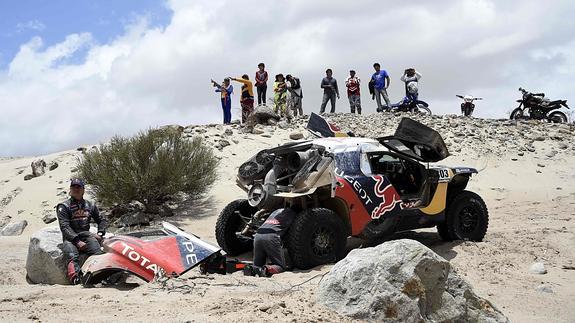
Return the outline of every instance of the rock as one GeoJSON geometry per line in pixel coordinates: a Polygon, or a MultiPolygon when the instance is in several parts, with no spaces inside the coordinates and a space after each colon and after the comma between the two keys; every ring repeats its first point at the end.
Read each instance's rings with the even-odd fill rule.
{"type": "Polygon", "coordinates": [[[568,148],[567,144],[563,143],[560,143],[558,146],[558,148],[564,150],[568,148]]]}
{"type": "Polygon", "coordinates": [[[544,263],[540,262],[534,262],[529,268],[529,272],[533,274],[546,274],[547,272],[546,267],[545,269],[544,263]]]}
{"type": "Polygon", "coordinates": [[[54,211],[45,211],[44,214],[43,218],[42,216],[42,221],[47,224],[51,223],[57,220],[56,212],[54,211]]]}
{"type": "Polygon", "coordinates": [[[228,146],[230,146],[230,142],[229,141],[224,139],[220,139],[218,143],[221,148],[228,146]]]}
{"type": "Polygon", "coordinates": [[[264,133],[264,131],[263,130],[258,128],[254,128],[252,131],[253,134],[259,135],[264,133]]]}
{"type": "Polygon", "coordinates": [[[24,180],[26,181],[31,179],[35,177],[31,174],[28,174],[24,176],[24,180]]]}
{"type": "Polygon", "coordinates": [[[23,231],[29,223],[25,220],[20,220],[22,221],[13,222],[9,223],[3,227],[1,231],[0,232],[0,236],[16,236],[21,235],[23,231]]]}
{"type": "Polygon", "coordinates": [[[258,124],[262,124],[265,125],[269,123],[269,120],[280,121],[280,116],[271,109],[265,106],[261,106],[255,108],[248,118],[246,125],[248,129],[252,129],[254,127],[258,124]]]}
{"type": "Polygon", "coordinates": [[[53,161],[49,163],[48,166],[49,171],[52,171],[56,169],[59,165],[57,162],[53,161]]]}
{"type": "Polygon", "coordinates": [[[272,126],[273,126],[277,125],[277,121],[274,119],[270,119],[267,121],[267,125],[272,126]]]}
{"type": "Polygon", "coordinates": [[[261,134],[261,136],[266,138],[270,138],[273,137],[269,134],[261,134]]]}
{"type": "Polygon", "coordinates": [[[75,150],[82,152],[84,152],[88,149],[84,147],[83,147],[79,147],[75,150]]]}
{"type": "Polygon", "coordinates": [[[285,121],[280,121],[277,125],[280,129],[284,129],[284,130],[289,128],[289,124],[285,121]]]}
{"type": "Polygon", "coordinates": [[[545,141],[546,138],[543,136],[536,136],[532,138],[534,141],[545,141]]]}
{"type": "Polygon", "coordinates": [[[537,163],[538,168],[539,167],[543,167],[541,168],[545,167],[545,165],[540,163],[537,163]]]}
{"type": "Polygon", "coordinates": [[[347,257],[334,265],[330,271],[321,281],[317,291],[317,296],[319,302],[341,314],[350,316],[355,319],[373,321],[416,322],[508,322],[507,318],[488,301],[477,296],[473,291],[470,285],[460,278],[457,273],[450,269],[449,262],[415,240],[402,239],[383,243],[377,247],[352,250],[347,257]]]}
{"type": "Polygon", "coordinates": [[[62,234],[57,226],[48,227],[34,233],[30,239],[26,264],[27,277],[29,281],[33,283],[56,284],[69,284],[65,274],[66,270],[66,265],[61,248],[62,240],[62,234]]]}
{"type": "Polygon", "coordinates": [[[32,173],[33,176],[36,177],[43,175],[45,172],[46,163],[44,160],[40,159],[38,160],[36,160],[31,163],[32,173]]]}
{"type": "Polygon", "coordinates": [[[557,153],[557,151],[553,150],[549,151],[547,154],[546,152],[546,156],[550,158],[554,157],[557,153]]]}
{"type": "Polygon", "coordinates": [[[119,219],[114,222],[115,226],[120,228],[123,227],[142,226],[146,226],[150,225],[150,220],[146,213],[142,212],[138,212],[134,213],[130,213],[122,215],[119,219]]]}
{"type": "Polygon", "coordinates": [[[179,125],[167,125],[160,127],[156,130],[167,132],[174,132],[179,134],[183,133],[184,129],[184,127],[179,125]]]}
{"type": "Polygon", "coordinates": [[[546,285],[541,285],[536,288],[536,291],[546,293],[554,293],[554,292],[550,286],[546,285]]]}
{"type": "Polygon", "coordinates": [[[298,140],[303,138],[304,137],[302,133],[300,132],[294,132],[289,135],[290,140],[291,139],[294,140],[298,140]]]}
{"type": "Polygon", "coordinates": [[[230,136],[233,135],[233,130],[229,128],[227,128],[226,130],[225,128],[224,135],[230,136]]]}

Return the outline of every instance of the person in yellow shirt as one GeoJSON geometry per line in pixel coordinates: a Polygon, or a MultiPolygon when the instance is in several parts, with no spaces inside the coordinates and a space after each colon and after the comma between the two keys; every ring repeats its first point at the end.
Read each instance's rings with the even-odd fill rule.
{"type": "Polygon", "coordinates": [[[248,75],[244,74],[241,78],[231,78],[232,80],[237,82],[242,83],[240,100],[240,104],[242,109],[242,123],[246,122],[249,116],[254,110],[254,104],[253,83],[249,79],[248,75]]]}

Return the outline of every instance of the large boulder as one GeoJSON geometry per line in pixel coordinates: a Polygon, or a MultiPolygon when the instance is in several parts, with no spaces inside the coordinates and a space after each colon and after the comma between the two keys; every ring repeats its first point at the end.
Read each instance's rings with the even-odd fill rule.
{"type": "Polygon", "coordinates": [[[29,223],[25,220],[20,220],[22,221],[13,222],[9,223],[4,226],[0,232],[0,236],[16,236],[21,235],[23,231],[28,224],[29,223]]]}
{"type": "Polygon", "coordinates": [[[251,130],[258,124],[267,125],[270,120],[279,121],[281,116],[274,112],[271,108],[261,106],[256,108],[250,115],[247,120],[246,124],[248,129],[251,130]]]}
{"type": "Polygon", "coordinates": [[[45,228],[36,232],[31,236],[29,246],[26,264],[27,278],[32,283],[57,284],[69,284],[66,275],[66,263],[61,249],[62,239],[62,234],[57,226],[45,228]]]}
{"type": "Polygon", "coordinates": [[[357,249],[350,252],[348,256],[336,264],[322,280],[318,288],[318,301],[337,312],[357,319],[395,322],[508,322],[507,318],[488,301],[477,296],[469,285],[452,270],[448,261],[444,259],[417,241],[405,239],[387,242],[373,248],[357,249]]]}

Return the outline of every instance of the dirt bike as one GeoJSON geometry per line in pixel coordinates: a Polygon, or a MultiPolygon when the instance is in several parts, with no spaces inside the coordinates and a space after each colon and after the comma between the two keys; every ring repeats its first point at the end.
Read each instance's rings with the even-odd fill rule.
{"type": "Polygon", "coordinates": [[[522,99],[518,100],[519,106],[513,110],[510,116],[510,120],[518,120],[522,119],[527,120],[531,119],[536,120],[545,120],[556,123],[566,123],[568,120],[566,114],[560,111],[553,111],[562,107],[569,108],[565,100],[556,100],[552,101],[546,98],[544,93],[531,93],[522,88],[518,88],[522,93],[522,99]]]}
{"type": "Polygon", "coordinates": [[[397,111],[402,112],[411,112],[424,114],[429,115],[433,114],[429,108],[428,109],[429,104],[425,102],[418,99],[416,95],[409,94],[403,98],[400,102],[391,105],[389,109],[386,109],[386,111],[393,112],[397,111]]]}
{"type": "Polygon", "coordinates": [[[471,116],[474,110],[475,106],[476,105],[472,103],[477,100],[482,100],[482,98],[479,98],[468,95],[463,96],[461,95],[457,95],[455,96],[464,100],[464,101],[461,105],[461,111],[464,116],[469,117],[471,116]]]}

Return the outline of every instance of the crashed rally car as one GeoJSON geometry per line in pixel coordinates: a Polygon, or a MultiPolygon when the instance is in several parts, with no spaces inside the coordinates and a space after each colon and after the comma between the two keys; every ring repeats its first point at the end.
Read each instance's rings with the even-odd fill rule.
{"type": "Polygon", "coordinates": [[[374,138],[350,137],[316,114],[311,114],[308,129],[322,138],[292,142],[273,148],[262,150],[239,167],[236,183],[247,193],[247,199],[234,200],[222,210],[216,225],[216,241],[228,255],[236,255],[253,249],[253,235],[270,213],[279,208],[290,207],[299,212],[289,229],[284,242],[294,266],[303,269],[338,260],[344,256],[347,237],[354,236],[369,240],[383,239],[395,232],[436,226],[440,237],[447,241],[459,239],[481,241],[486,233],[488,222],[488,209],[480,196],[465,189],[470,178],[478,170],[466,167],[425,166],[432,162],[438,162],[450,155],[440,134],[428,127],[409,118],[403,118],[393,136],[374,138]]]}

